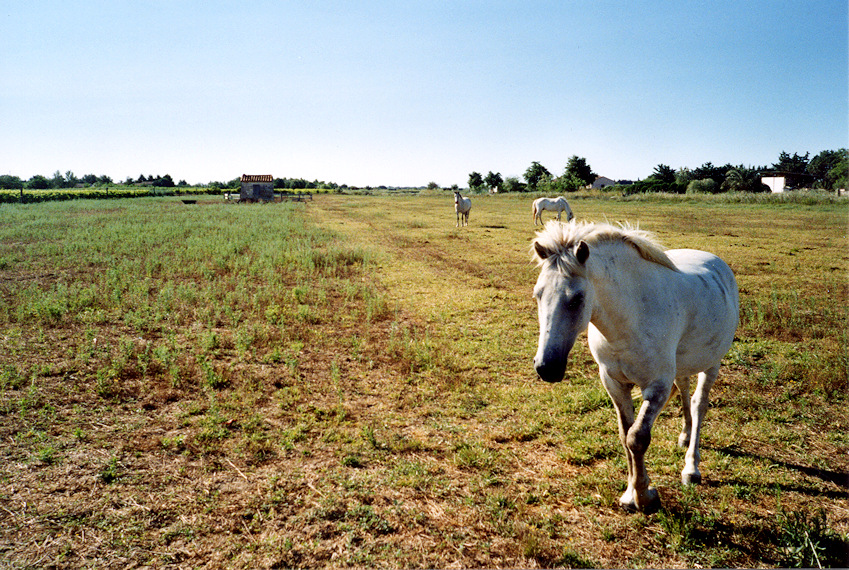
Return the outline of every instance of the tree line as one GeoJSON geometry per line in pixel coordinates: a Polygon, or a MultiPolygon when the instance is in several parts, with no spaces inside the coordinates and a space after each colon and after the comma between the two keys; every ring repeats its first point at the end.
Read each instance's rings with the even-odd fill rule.
{"type": "MultiPolygon", "coordinates": [[[[0,175],[0,189],[17,190],[53,190],[86,187],[105,187],[118,185],[127,186],[147,186],[161,188],[178,188],[191,186],[184,180],[175,183],[170,174],[160,175],[148,175],[140,174],[138,178],[128,177],[124,180],[116,183],[111,177],[104,175],[87,174],[80,177],[76,176],[71,170],[63,174],[57,170],[50,178],[42,175],[35,175],[26,180],[14,175],[0,175]]],[[[310,181],[300,178],[274,178],[274,188],[285,190],[318,189],[336,189],[340,188],[336,183],[316,180],[310,181]]],[[[238,189],[240,185],[240,177],[225,182],[219,181],[213,181],[195,186],[213,189],[238,189]]],[[[347,188],[344,184],[341,188],[347,188]]]]}
{"type": "MultiPolygon", "coordinates": [[[[777,162],[769,166],[757,167],[727,164],[720,166],[707,162],[694,169],[684,167],[676,169],[664,164],[657,165],[651,174],[644,179],[636,181],[624,180],[615,181],[616,189],[628,194],[648,192],[692,193],[749,192],[768,192],[769,188],[762,181],[763,176],[769,174],[780,174],[786,178],[786,188],[791,189],[813,188],[837,191],[847,188],[847,172],[849,168],[849,152],[844,148],[837,150],[825,150],[810,159],[810,153],[791,155],[785,151],[781,152],[777,162]]],[[[540,192],[561,193],[572,192],[591,186],[598,176],[588,164],[585,158],[574,155],[568,159],[563,175],[555,176],[545,167],[535,160],[523,174],[524,182],[515,177],[503,178],[501,174],[490,171],[485,177],[478,172],[470,172],[468,181],[470,189],[504,192],[540,192]]]]}
{"type": "MultiPolygon", "coordinates": [[[[804,154],[781,152],[777,162],[770,166],[757,167],[727,164],[720,166],[707,162],[694,169],[684,167],[676,169],[664,164],[657,165],[649,176],[639,181],[616,180],[616,189],[626,194],[649,192],[683,193],[690,192],[715,193],[732,191],[747,192],[764,192],[769,190],[762,182],[762,176],[769,171],[785,175],[788,189],[810,188],[834,190],[847,188],[847,171],[849,167],[849,152],[843,148],[838,150],[825,150],[810,159],[810,153],[804,154]]],[[[592,185],[598,176],[583,157],[574,155],[569,158],[562,175],[556,176],[536,160],[528,167],[521,180],[517,177],[503,177],[501,173],[489,171],[485,176],[478,172],[469,173],[468,186],[473,191],[487,190],[502,192],[548,192],[557,194],[577,191],[592,185]]],[[[0,189],[23,190],[41,190],[86,187],[108,187],[116,184],[110,176],[89,174],[78,177],[71,170],[64,173],[57,171],[50,177],[36,175],[26,180],[13,175],[0,175],[0,189]]],[[[350,188],[346,185],[300,178],[273,178],[274,188],[280,190],[305,190],[322,189],[342,191],[350,188]]],[[[189,187],[184,179],[176,183],[170,175],[141,175],[137,178],[129,177],[116,185],[168,188],[189,187]]],[[[215,181],[194,186],[217,190],[236,189],[240,187],[240,177],[225,182],[215,181]]],[[[439,187],[432,181],[427,188],[439,187]]]]}
{"type": "MultiPolygon", "coordinates": [[[[0,175],[0,189],[22,190],[20,189],[34,190],[65,189],[83,187],[104,187],[116,185],[111,177],[104,175],[87,174],[80,177],[76,176],[71,170],[63,174],[59,171],[55,171],[51,178],[38,174],[26,180],[14,175],[0,175]]],[[[157,175],[146,176],[142,174],[136,179],[129,177],[117,185],[134,186],[149,186],[169,188],[190,186],[185,180],[180,180],[177,184],[168,173],[163,176],[157,175]]]]}

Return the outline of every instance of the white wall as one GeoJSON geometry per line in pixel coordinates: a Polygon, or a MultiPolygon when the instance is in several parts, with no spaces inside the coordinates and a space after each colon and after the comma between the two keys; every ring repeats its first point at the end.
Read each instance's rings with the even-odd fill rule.
{"type": "Polygon", "coordinates": [[[786,181],[785,177],[781,176],[776,176],[772,177],[762,177],[761,179],[762,183],[767,185],[770,189],[772,193],[779,193],[784,192],[786,181]]]}

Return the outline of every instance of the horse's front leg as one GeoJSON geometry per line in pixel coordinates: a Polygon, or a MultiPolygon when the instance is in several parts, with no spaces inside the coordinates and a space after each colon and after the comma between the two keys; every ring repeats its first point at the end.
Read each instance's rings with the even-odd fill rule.
{"type": "Polygon", "coordinates": [[[656,512],[660,507],[660,499],[657,490],[650,486],[650,480],[645,465],[645,455],[651,442],[651,432],[654,422],[669,398],[672,382],[659,381],[649,386],[643,390],[643,401],[636,419],[627,434],[626,445],[631,453],[634,466],[633,481],[633,505],[621,505],[628,510],[638,510],[648,514],[656,512]]]}
{"type": "Polygon", "coordinates": [[[643,403],[635,420],[630,388],[614,381],[606,382],[605,386],[615,405],[618,413],[620,437],[628,459],[629,468],[628,487],[619,501],[622,508],[630,512],[640,511],[649,514],[657,511],[660,507],[660,500],[657,490],[650,486],[650,480],[645,465],[645,455],[651,441],[651,429],[656,418],[669,398],[672,382],[656,382],[643,390],[643,403]]]}
{"type": "Polygon", "coordinates": [[[635,421],[633,401],[631,395],[631,385],[624,385],[608,376],[606,371],[602,369],[601,374],[603,384],[615,407],[617,414],[619,437],[626,455],[628,470],[627,488],[619,500],[620,506],[624,509],[632,512],[637,510],[635,498],[635,480],[636,468],[633,454],[627,442],[629,433],[635,421]]]}

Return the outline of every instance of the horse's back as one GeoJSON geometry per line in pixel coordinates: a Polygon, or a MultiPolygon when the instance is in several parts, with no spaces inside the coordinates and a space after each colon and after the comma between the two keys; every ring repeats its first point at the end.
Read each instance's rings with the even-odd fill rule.
{"type": "Polygon", "coordinates": [[[730,267],[718,256],[704,251],[686,250],[667,250],[668,256],[681,273],[677,277],[681,282],[677,288],[681,313],[686,320],[680,324],[682,335],[677,348],[678,369],[682,376],[705,370],[703,360],[720,360],[731,346],[739,320],[739,293],[735,277],[730,267]]]}
{"type": "Polygon", "coordinates": [[[721,298],[727,300],[733,304],[736,313],[738,309],[739,296],[736,279],[730,267],[719,257],[714,254],[700,250],[686,249],[667,250],[666,254],[682,275],[692,278],[708,291],[719,294],[721,298]]]}
{"type": "Polygon", "coordinates": [[[554,198],[550,198],[544,197],[538,198],[533,201],[533,208],[535,211],[540,210],[569,210],[569,206],[567,200],[562,196],[554,198]]]}
{"type": "Polygon", "coordinates": [[[570,220],[573,217],[572,212],[567,200],[561,196],[557,200],[560,206],[561,211],[567,212],[570,220]]]}

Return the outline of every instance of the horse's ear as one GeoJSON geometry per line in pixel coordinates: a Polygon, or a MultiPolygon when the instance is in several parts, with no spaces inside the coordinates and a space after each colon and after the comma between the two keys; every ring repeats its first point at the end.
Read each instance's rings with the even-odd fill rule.
{"type": "Polygon", "coordinates": [[[538,257],[542,260],[547,259],[552,253],[539,242],[540,241],[534,240],[533,245],[534,249],[538,257]]]}
{"type": "Polygon", "coordinates": [[[590,251],[588,246],[585,241],[582,240],[577,247],[575,253],[576,258],[579,263],[583,265],[589,257],[590,251]]]}

